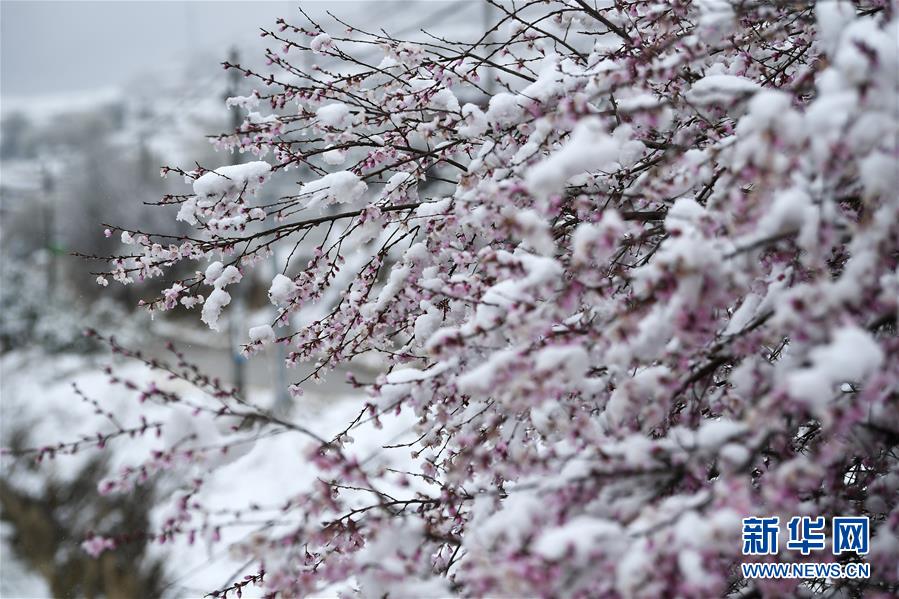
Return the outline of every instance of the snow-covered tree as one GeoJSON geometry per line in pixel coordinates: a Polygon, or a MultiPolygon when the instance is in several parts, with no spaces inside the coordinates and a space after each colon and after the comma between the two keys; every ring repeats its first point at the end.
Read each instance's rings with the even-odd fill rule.
{"type": "MultiPolygon", "coordinates": [[[[279,263],[268,294],[278,317],[248,331],[247,354],[276,343],[289,347],[288,364],[315,366],[290,386],[297,402],[308,385],[338,368],[364,361],[383,369],[375,380],[359,380],[358,416],[334,436],[252,402],[185,367],[170,371],[208,392],[199,398],[149,387],[141,399],[191,411],[195,426],[227,431],[215,447],[188,436],[102,484],[101,492],[126,492],[157,471],[202,466],[178,496],[166,527],[145,534],[164,542],[219,537],[221,527],[244,518],[269,523],[232,550],[256,566],[214,596],[238,596],[255,584],[276,596],[310,596],[333,591],[363,597],[526,596],[554,597],[784,596],[796,593],[895,593],[899,584],[899,340],[896,335],[899,288],[899,52],[899,20],[887,1],[553,0],[493,4],[494,26],[475,35],[439,30],[412,43],[355,24],[282,21],[262,34],[272,42],[267,73],[228,63],[255,84],[255,92],[228,102],[247,111],[242,127],[215,139],[220,148],[245,157],[239,165],[163,171],[183,176],[192,188],[160,203],[194,230],[182,239],[112,228],[132,252],[112,258],[100,282],[152,279],[185,262],[197,272],[142,303],[151,311],[192,309],[214,330],[228,314],[231,295],[250,271],[279,263]],[[866,516],[871,520],[870,580],[742,580],[741,517],[866,516]],[[315,462],[319,481],[281,504],[213,510],[195,497],[226,451],[240,452],[255,439],[278,434],[295,437],[296,460],[315,462]],[[360,449],[353,435],[401,417],[410,423],[407,436],[360,449]],[[282,172],[301,180],[295,195],[266,197],[266,181],[282,172]]],[[[96,553],[129,541],[113,528],[85,542],[96,553]]],[[[790,553],[782,545],[774,560],[846,561],[848,555],[790,553]]]]}

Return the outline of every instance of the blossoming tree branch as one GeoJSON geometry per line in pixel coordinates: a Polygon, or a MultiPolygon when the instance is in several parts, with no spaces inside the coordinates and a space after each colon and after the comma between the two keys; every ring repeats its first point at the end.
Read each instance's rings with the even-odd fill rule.
{"type": "MultiPolygon", "coordinates": [[[[214,138],[220,148],[243,157],[241,165],[163,170],[184,178],[190,188],[159,203],[191,231],[175,237],[109,226],[129,250],[108,260],[98,282],[148,280],[168,272],[190,273],[142,304],[150,311],[191,310],[213,330],[228,316],[232,293],[253,270],[278,267],[267,294],[277,313],[270,324],[247,330],[246,354],[277,343],[288,348],[288,365],[313,365],[290,382],[296,403],[316,380],[363,360],[381,365],[378,377],[358,381],[357,415],[336,436],[252,402],[185,365],[146,361],[206,391],[198,400],[155,388],[143,390],[143,400],[191,410],[208,427],[229,423],[223,442],[213,448],[185,439],[106,482],[102,492],[127,492],[144,479],[191,462],[205,467],[178,495],[165,528],[140,534],[164,542],[220,541],[219,529],[247,517],[268,523],[232,549],[248,560],[247,575],[210,593],[237,597],[254,584],[273,596],[308,596],[332,592],[364,597],[535,596],[547,597],[782,596],[798,593],[896,593],[899,552],[899,340],[896,335],[899,288],[899,146],[899,20],[887,1],[528,1],[492,3],[495,25],[472,36],[439,30],[408,41],[335,18],[323,24],[300,12],[261,33],[272,45],[264,72],[230,63],[256,90],[227,102],[247,115],[240,128],[214,138]],[[746,516],[868,516],[871,578],[863,580],[747,580],[740,578],[740,520],[746,516]],[[295,437],[296,461],[316,464],[319,480],[281,504],[213,511],[194,498],[226,450],[239,452],[270,434],[295,437]],[[408,417],[409,435],[367,453],[356,450],[356,431],[408,417]],[[300,182],[292,195],[270,198],[265,184],[285,172],[300,182]]],[[[86,542],[92,551],[115,550],[131,533],[109,529],[86,542]]]]}

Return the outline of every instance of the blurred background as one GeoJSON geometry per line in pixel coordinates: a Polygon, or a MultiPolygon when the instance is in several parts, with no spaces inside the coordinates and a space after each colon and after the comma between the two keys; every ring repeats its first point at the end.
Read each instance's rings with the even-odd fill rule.
{"type": "MultiPolygon", "coordinates": [[[[246,363],[236,352],[250,326],[271,322],[274,315],[265,295],[272,273],[241,285],[248,289],[240,303],[228,309],[229,326],[217,334],[203,327],[196,313],[168,313],[153,320],[136,306],[138,300],[166,284],[99,287],[90,272],[103,266],[70,254],[106,255],[123,250],[117,236],[105,238],[101,222],[161,233],[179,232],[174,209],[145,206],[167,193],[185,193],[181,177],[160,178],[160,166],[217,168],[232,159],[216,152],[206,137],[229,129],[233,118],[223,98],[248,93],[245,80],[231,80],[219,63],[227,59],[264,70],[264,41],[259,36],[259,27],[273,28],[277,16],[300,23],[296,2],[24,2],[0,1],[0,315],[0,410],[3,447],[21,449],[72,437],[67,432],[95,416],[71,390],[73,381],[91,398],[114,405],[122,391],[110,385],[102,369],[113,360],[108,350],[82,336],[87,326],[162,359],[169,341],[208,374],[241,387],[247,395],[269,405],[290,401],[282,392],[297,373],[283,370],[283,355],[273,350],[246,363]]],[[[156,519],[154,500],[167,490],[147,484],[138,494],[97,499],[96,486],[116,464],[128,462],[128,455],[103,458],[75,456],[40,465],[4,456],[0,485],[0,597],[118,597],[199,596],[226,581],[234,565],[210,552],[173,557],[166,548],[135,543],[126,550],[92,559],[78,547],[97,520],[122,522],[122,528],[141,529],[156,519]]],[[[351,22],[414,40],[422,30],[456,33],[479,30],[493,15],[479,2],[421,2],[373,0],[369,2],[301,2],[303,9],[328,27],[342,29],[325,15],[329,10],[351,22]]],[[[318,401],[324,405],[349,393],[341,375],[319,386],[318,401]]],[[[276,197],[295,189],[297,174],[273,180],[264,192],[276,197]]]]}

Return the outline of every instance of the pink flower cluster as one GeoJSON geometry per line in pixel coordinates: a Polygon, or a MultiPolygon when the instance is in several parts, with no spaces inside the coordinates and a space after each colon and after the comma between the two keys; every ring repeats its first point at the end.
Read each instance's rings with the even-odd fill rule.
{"type": "MultiPolygon", "coordinates": [[[[235,284],[274,250],[280,270],[268,294],[279,315],[251,344],[285,343],[290,364],[312,364],[312,372],[292,384],[297,392],[335,368],[364,361],[380,368],[356,419],[331,440],[314,434],[315,424],[295,422],[218,391],[219,416],[269,431],[297,433],[320,474],[317,486],[270,510],[281,523],[235,548],[266,569],[265,586],[275,596],[308,596],[339,589],[362,596],[704,597],[754,593],[771,597],[797,593],[800,582],[740,579],[740,519],[747,516],[864,515],[871,521],[871,580],[822,582],[808,592],[896,592],[899,554],[899,340],[896,335],[899,288],[898,22],[892,6],[879,1],[795,3],[699,1],[565,2],[494,4],[498,27],[475,43],[454,41],[451,33],[415,43],[342,25],[343,34],[288,24],[262,34],[284,50],[268,52],[273,75],[230,64],[258,85],[251,102],[272,108],[269,116],[251,112],[239,130],[219,138],[219,144],[260,158],[245,169],[184,172],[195,193],[165,198],[195,230],[185,239],[167,240],[134,230],[122,236],[141,252],[112,261],[112,278],[152,277],[184,260],[198,262],[197,272],[145,304],[156,311],[204,304],[203,315],[227,313],[224,284],[235,284]],[[384,448],[406,452],[405,466],[354,453],[354,431],[409,414],[412,436],[384,448]],[[304,179],[298,193],[270,201],[253,192],[287,169],[304,179]],[[220,285],[202,274],[213,261],[236,275],[220,285]]],[[[111,548],[95,537],[85,544],[92,553],[111,548]]]]}

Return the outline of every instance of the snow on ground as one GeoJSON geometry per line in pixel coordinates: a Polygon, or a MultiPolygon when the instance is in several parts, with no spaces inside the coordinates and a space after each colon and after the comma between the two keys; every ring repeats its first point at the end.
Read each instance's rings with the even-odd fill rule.
{"type": "MultiPolygon", "coordinates": [[[[112,431],[112,425],[73,392],[73,383],[105,409],[112,411],[125,428],[139,424],[141,414],[150,422],[164,422],[160,439],[153,434],[110,441],[105,452],[110,461],[110,473],[146,462],[152,450],[160,450],[192,431],[200,436],[194,446],[210,445],[234,438],[226,425],[187,411],[138,401],[139,393],[111,385],[102,368],[111,361],[108,356],[89,357],[70,355],[49,356],[35,351],[15,351],[0,359],[3,416],[0,431],[4,447],[15,429],[26,428],[30,446],[39,446],[112,431]]],[[[295,433],[286,433],[257,440],[214,460],[219,465],[196,498],[211,510],[246,508],[250,505],[275,506],[311,487],[319,473],[306,457],[310,441],[295,433]]],[[[230,554],[228,544],[247,539],[260,528],[257,518],[252,526],[224,527],[221,532],[224,543],[188,545],[184,539],[150,548],[151,555],[162,555],[174,582],[169,590],[172,597],[199,596],[226,585],[241,569],[245,561],[230,554]]],[[[313,386],[301,397],[289,419],[328,439],[344,429],[363,408],[362,397],[335,394],[333,385],[313,386]]],[[[393,419],[383,419],[383,430],[367,424],[351,432],[355,441],[349,453],[373,464],[388,461],[395,466],[409,462],[409,449],[382,450],[381,446],[409,440],[413,416],[403,414],[393,419]]],[[[66,481],[76,475],[97,450],[89,450],[47,461],[38,471],[10,470],[10,457],[3,456],[3,468],[17,487],[37,492],[50,475],[66,481]]],[[[195,388],[150,369],[134,359],[114,362],[114,375],[142,387],[153,382],[161,389],[201,402],[210,400],[195,388]]],[[[158,474],[163,502],[152,509],[151,520],[157,529],[175,510],[171,502],[194,476],[210,469],[208,464],[192,464],[158,474]]],[[[257,387],[249,389],[249,401],[268,407],[271,403],[271,389],[257,387]]],[[[23,573],[21,589],[4,588],[3,596],[15,596],[35,588],[35,580],[23,573]]],[[[235,433],[249,439],[252,433],[235,433]]]]}

